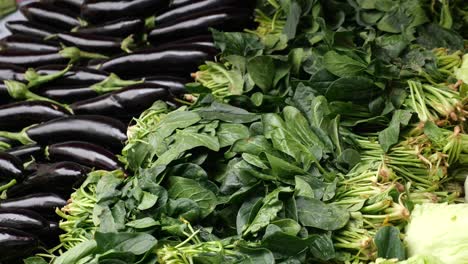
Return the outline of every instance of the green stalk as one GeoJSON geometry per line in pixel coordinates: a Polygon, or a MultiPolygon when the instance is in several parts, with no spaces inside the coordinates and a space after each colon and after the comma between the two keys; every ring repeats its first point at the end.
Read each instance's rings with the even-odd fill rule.
{"type": "Polygon", "coordinates": [[[59,52],[61,56],[65,58],[70,59],[70,63],[74,63],[82,59],[106,59],[109,57],[101,54],[83,51],[75,47],[66,47],[59,52]]]}
{"type": "Polygon", "coordinates": [[[70,63],[66,68],[59,72],[53,74],[47,75],[39,75],[33,68],[29,68],[25,73],[24,77],[28,82],[27,87],[28,89],[39,86],[57,79],[63,76],[73,67],[70,63]]]}
{"type": "Polygon", "coordinates": [[[13,186],[17,183],[16,179],[14,179],[12,180],[6,184],[1,186],[0,187],[0,193],[8,189],[13,186]]]}
{"type": "Polygon", "coordinates": [[[42,96],[40,96],[30,91],[29,90],[28,86],[20,82],[9,80],[3,82],[5,83],[8,92],[10,96],[14,99],[19,100],[32,100],[43,101],[58,105],[64,108],[71,113],[73,113],[72,109],[67,105],[58,102],[42,96]]]}

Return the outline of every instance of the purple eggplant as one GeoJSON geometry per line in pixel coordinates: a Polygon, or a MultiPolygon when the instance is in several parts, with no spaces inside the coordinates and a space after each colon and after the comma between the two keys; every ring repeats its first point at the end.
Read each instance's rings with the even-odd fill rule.
{"type": "Polygon", "coordinates": [[[0,255],[0,263],[19,263],[15,261],[21,260],[22,258],[30,256],[39,246],[39,240],[34,236],[26,232],[11,228],[0,227],[0,252],[3,252],[0,255]]]}
{"type": "Polygon", "coordinates": [[[205,34],[210,34],[209,28],[212,28],[225,31],[240,31],[253,25],[253,10],[238,8],[228,7],[212,10],[206,10],[195,13],[190,13],[175,20],[158,25],[148,35],[148,39],[153,43],[161,43],[176,40],[181,38],[205,34]]]}
{"type": "Polygon", "coordinates": [[[40,164],[35,166],[35,172],[29,175],[19,184],[13,186],[7,190],[7,196],[11,198],[20,196],[35,192],[50,192],[66,196],[69,196],[72,192],[74,188],[79,187],[79,184],[86,178],[86,171],[83,167],[76,163],[67,161],[49,164],[40,164]]]}
{"type": "Polygon", "coordinates": [[[182,44],[160,49],[151,49],[138,51],[134,53],[118,56],[110,59],[104,62],[100,65],[100,69],[106,71],[115,73],[122,77],[141,77],[156,74],[176,73],[187,75],[198,68],[198,66],[208,60],[212,60],[218,52],[216,49],[200,45],[182,44]]]}
{"type": "Polygon", "coordinates": [[[2,63],[0,63],[0,82],[4,83],[2,81],[9,80],[24,81],[24,74],[26,71],[26,69],[12,64],[2,63]]]}
{"type": "Polygon", "coordinates": [[[143,32],[145,24],[144,20],[137,18],[125,18],[119,19],[101,24],[78,28],[76,32],[95,35],[125,38],[133,34],[138,34],[143,32]]]}
{"type": "Polygon", "coordinates": [[[34,144],[30,144],[32,145],[19,146],[19,147],[12,148],[6,151],[6,153],[7,153],[14,156],[19,159],[24,163],[34,159],[35,160],[43,160],[44,158],[44,149],[42,146],[34,144]]]}
{"type": "Polygon", "coordinates": [[[0,47],[4,50],[14,51],[29,52],[56,52],[60,50],[60,46],[56,43],[51,41],[46,41],[42,39],[25,35],[15,34],[16,35],[11,35],[5,38],[0,41],[0,47]]]}
{"type": "Polygon", "coordinates": [[[76,27],[80,26],[79,15],[70,11],[67,9],[61,8],[51,5],[39,2],[34,2],[20,8],[20,10],[25,17],[30,21],[38,23],[41,23],[62,29],[68,31],[76,27]]]}
{"type": "Polygon", "coordinates": [[[113,1],[109,0],[107,1],[87,1],[82,5],[81,12],[82,17],[86,20],[95,23],[110,21],[124,17],[143,17],[151,15],[169,6],[169,0],[134,0],[130,1],[126,0],[121,0],[113,1]]]}
{"type": "Polygon", "coordinates": [[[0,200],[0,209],[20,209],[31,210],[39,213],[47,219],[53,218],[55,216],[55,212],[56,208],[61,208],[67,204],[67,201],[63,198],[56,194],[50,193],[33,193],[25,196],[3,200],[0,200]]]}
{"type": "Polygon", "coordinates": [[[47,147],[47,151],[48,159],[54,161],[72,161],[84,166],[91,168],[106,170],[111,170],[109,171],[120,169],[122,168],[118,160],[114,154],[103,148],[97,145],[85,142],[75,141],[71,141],[69,142],[59,143],[51,145],[47,147]]]}
{"type": "Polygon", "coordinates": [[[160,100],[167,101],[171,95],[168,88],[150,83],[142,83],[131,86],[129,86],[121,90],[107,94],[91,99],[71,104],[70,106],[74,113],[78,115],[85,114],[83,115],[95,114],[118,117],[124,116],[137,117],[145,110],[151,106],[156,101],[160,100]]]}
{"type": "Polygon", "coordinates": [[[7,29],[11,32],[15,34],[21,34],[34,37],[45,38],[49,37],[57,33],[59,30],[55,28],[45,25],[28,21],[24,21],[21,20],[17,21],[8,21],[5,25],[7,29]]]}
{"type": "Polygon", "coordinates": [[[54,119],[68,116],[70,113],[62,107],[48,102],[40,101],[24,101],[0,106],[0,130],[9,131],[15,131],[20,130],[28,126],[48,121],[54,119]]]}
{"type": "Polygon", "coordinates": [[[44,123],[31,126],[18,133],[0,131],[0,136],[16,139],[24,144],[37,143],[41,145],[45,145],[72,140],[81,140],[95,143],[118,152],[122,149],[124,143],[127,139],[126,132],[127,126],[119,121],[109,117],[94,115],[85,115],[81,116],[71,116],[52,120],[44,123]]]}
{"type": "Polygon", "coordinates": [[[23,164],[20,159],[13,155],[5,152],[0,152],[0,180],[5,180],[9,181],[14,179],[18,181],[22,180],[24,175],[23,173],[24,169],[23,164]]]}

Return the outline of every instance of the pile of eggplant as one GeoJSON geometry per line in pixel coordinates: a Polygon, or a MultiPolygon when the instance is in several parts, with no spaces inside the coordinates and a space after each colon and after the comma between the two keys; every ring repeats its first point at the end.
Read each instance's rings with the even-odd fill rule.
{"type": "Polygon", "coordinates": [[[49,248],[57,245],[60,232],[55,211],[66,205],[71,193],[85,180],[87,173],[93,170],[109,170],[122,169],[118,157],[127,139],[126,133],[132,119],[138,116],[156,101],[162,100],[171,105],[177,105],[184,101],[185,85],[199,65],[214,58],[218,52],[211,37],[210,28],[225,31],[237,31],[254,26],[252,22],[254,1],[224,0],[44,0],[31,3],[19,8],[26,20],[6,22],[6,27],[12,33],[0,41],[0,263],[21,263],[21,259],[37,252],[39,248],[49,248]]]}

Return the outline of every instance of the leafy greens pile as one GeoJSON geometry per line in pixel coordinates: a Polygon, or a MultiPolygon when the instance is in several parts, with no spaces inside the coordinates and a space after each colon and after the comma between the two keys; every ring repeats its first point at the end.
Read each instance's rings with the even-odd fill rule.
{"type": "MultiPolygon", "coordinates": [[[[217,62],[208,62],[193,74],[195,82],[187,86],[196,103],[175,109],[159,101],[139,117],[128,131],[129,140],[120,158],[132,173],[95,171],[73,195],[70,204],[58,212],[64,219],[60,226],[67,232],[61,237],[62,245],[53,250],[52,263],[340,263],[396,263],[407,258],[402,232],[416,204],[461,202],[461,185],[468,169],[468,96],[468,55],[464,55],[468,28],[468,10],[463,1],[393,0],[331,0],[323,1],[259,1],[255,17],[259,27],[253,31],[226,33],[213,30],[213,36],[221,53],[217,62]]],[[[46,263],[43,259],[34,256],[26,263],[46,263]]]]}

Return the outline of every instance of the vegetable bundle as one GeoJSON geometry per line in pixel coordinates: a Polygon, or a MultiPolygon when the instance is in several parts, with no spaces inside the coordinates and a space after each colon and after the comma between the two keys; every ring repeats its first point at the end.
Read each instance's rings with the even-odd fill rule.
{"type": "MultiPolygon", "coordinates": [[[[5,225],[5,237],[30,235],[33,257],[25,259],[26,263],[406,263],[444,259],[463,264],[456,256],[415,256],[414,231],[406,240],[405,233],[414,209],[433,202],[443,205],[462,203],[468,160],[467,118],[468,114],[468,55],[465,55],[468,11],[461,1],[392,0],[388,1],[258,1],[254,4],[235,1],[132,1],[117,2],[93,1],[46,1],[22,8],[32,24],[10,23],[13,32],[34,36],[34,41],[23,38],[6,39],[3,47],[24,47],[23,42],[30,41],[35,50],[58,44],[58,50],[40,51],[5,51],[5,60],[16,59],[20,65],[0,65],[0,73],[6,84],[0,90],[6,103],[32,98],[34,102],[8,104],[0,109],[0,118],[23,121],[0,130],[0,146],[5,149],[5,185],[1,187],[8,199],[0,202],[0,209],[42,212],[41,228],[60,229],[59,242],[43,238],[26,227],[21,232],[5,225]],[[42,116],[31,110],[20,115],[14,111],[30,105],[48,114],[42,116]],[[50,60],[60,64],[25,70],[24,67],[38,66],[50,60]],[[56,170],[63,167],[72,168],[66,173],[56,170]],[[55,15],[61,9],[68,9],[62,16],[55,15]],[[61,28],[53,26],[57,21],[63,21],[61,28]]],[[[21,259],[16,253],[4,259],[21,259]]]]}

